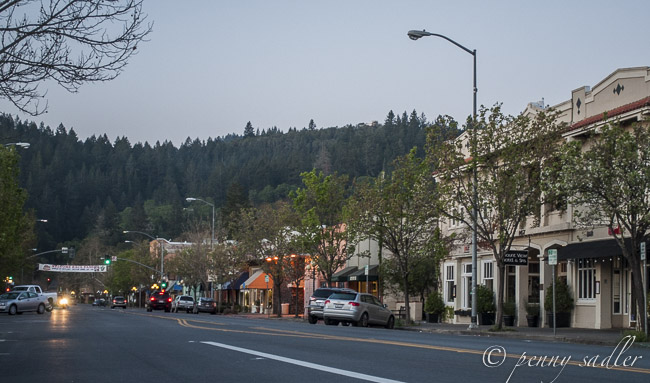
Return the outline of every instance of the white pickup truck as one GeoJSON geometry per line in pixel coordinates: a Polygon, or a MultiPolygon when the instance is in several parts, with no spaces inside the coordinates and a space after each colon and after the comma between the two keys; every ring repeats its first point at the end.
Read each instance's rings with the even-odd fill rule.
{"type": "Polygon", "coordinates": [[[48,312],[52,310],[54,306],[57,301],[57,292],[43,292],[39,285],[18,285],[13,288],[12,291],[23,291],[34,292],[40,296],[44,296],[49,304],[45,306],[48,312]]]}

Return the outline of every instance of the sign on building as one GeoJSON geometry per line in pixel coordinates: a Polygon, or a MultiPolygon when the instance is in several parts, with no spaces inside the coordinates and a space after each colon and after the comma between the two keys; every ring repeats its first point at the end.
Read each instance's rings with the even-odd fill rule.
{"type": "Polygon", "coordinates": [[[511,250],[505,254],[504,260],[504,264],[508,265],[523,266],[528,265],[528,251],[511,250]]]}

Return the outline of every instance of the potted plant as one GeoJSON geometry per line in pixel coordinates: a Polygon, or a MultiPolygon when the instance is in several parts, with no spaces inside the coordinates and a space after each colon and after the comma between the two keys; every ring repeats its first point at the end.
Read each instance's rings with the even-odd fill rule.
{"type": "MultiPolygon", "coordinates": [[[[555,297],[556,327],[570,327],[571,313],[574,306],[574,302],[568,285],[562,279],[556,279],[555,284],[556,292],[555,297]]],[[[551,284],[546,292],[544,303],[547,314],[547,322],[549,327],[553,327],[553,288],[551,284]]]]}
{"type": "Polygon", "coordinates": [[[535,303],[528,303],[527,302],[526,307],[527,316],[526,316],[529,328],[530,327],[537,327],[538,320],[539,316],[539,311],[540,309],[539,304],[535,303]]]}
{"type": "Polygon", "coordinates": [[[503,303],[503,321],[505,326],[514,326],[514,322],[516,313],[516,306],[515,302],[509,301],[503,303]]]}
{"type": "Polygon", "coordinates": [[[491,289],[486,286],[482,285],[477,285],[477,312],[479,316],[480,324],[485,325],[493,325],[495,321],[495,314],[494,295],[491,289]]]}
{"type": "Polygon", "coordinates": [[[442,315],[445,311],[445,304],[443,300],[442,295],[438,292],[432,292],[427,298],[425,302],[424,309],[427,318],[427,322],[432,323],[438,323],[440,320],[442,315]]]}

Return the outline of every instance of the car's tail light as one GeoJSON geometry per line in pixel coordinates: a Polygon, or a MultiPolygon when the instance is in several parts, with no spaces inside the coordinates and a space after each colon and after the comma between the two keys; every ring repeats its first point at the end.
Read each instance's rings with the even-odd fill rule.
{"type": "Polygon", "coordinates": [[[150,301],[155,301],[156,299],[153,295],[150,299],[150,301]]]}
{"type": "Polygon", "coordinates": [[[350,304],[349,302],[350,306],[357,307],[361,305],[357,302],[350,302],[350,304]]]}
{"type": "Polygon", "coordinates": [[[168,302],[172,302],[172,299],[170,298],[167,299],[168,302]]]}
{"type": "Polygon", "coordinates": [[[326,305],[330,303],[330,300],[329,299],[325,301],[324,304],[326,305]]]}

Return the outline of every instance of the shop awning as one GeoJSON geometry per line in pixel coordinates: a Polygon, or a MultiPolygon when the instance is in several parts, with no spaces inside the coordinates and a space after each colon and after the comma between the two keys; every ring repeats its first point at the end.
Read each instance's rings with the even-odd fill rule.
{"type": "Polygon", "coordinates": [[[352,282],[355,281],[359,281],[363,282],[367,280],[370,281],[378,281],[379,277],[379,265],[369,265],[368,276],[365,275],[365,267],[362,267],[348,277],[348,281],[352,282]]]}
{"type": "Polygon", "coordinates": [[[244,283],[249,277],[249,273],[250,272],[246,271],[240,274],[235,281],[231,283],[230,281],[227,282],[222,285],[222,290],[238,290],[242,283],[244,283]]]}
{"type": "Polygon", "coordinates": [[[271,276],[267,274],[261,270],[257,270],[254,274],[243,283],[241,285],[241,289],[268,289],[272,288],[273,284],[273,280],[271,276]],[[269,283],[265,282],[265,277],[268,275],[269,279],[269,283]]]}
{"type": "MultiPolygon", "coordinates": [[[[558,260],[579,259],[613,257],[622,255],[621,249],[615,239],[608,239],[606,240],[577,242],[558,249],[558,260]]],[[[629,242],[628,238],[625,242],[629,242]]]]}
{"type": "Polygon", "coordinates": [[[332,282],[344,282],[348,281],[348,276],[353,273],[357,271],[359,269],[355,266],[351,266],[344,269],[340,270],[332,275],[332,282]]]}

